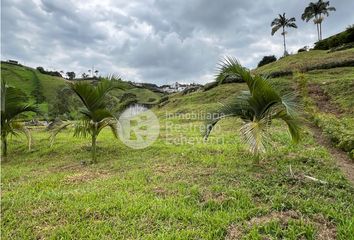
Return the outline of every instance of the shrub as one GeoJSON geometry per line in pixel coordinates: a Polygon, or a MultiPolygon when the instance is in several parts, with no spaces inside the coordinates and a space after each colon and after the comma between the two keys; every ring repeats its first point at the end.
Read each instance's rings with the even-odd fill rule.
{"type": "Polygon", "coordinates": [[[326,50],[343,45],[349,43],[354,42],[354,25],[353,25],[349,27],[348,26],[347,30],[332,36],[328,38],[322,40],[315,43],[315,47],[313,48],[316,50],[326,50]]]}
{"type": "Polygon", "coordinates": [[[266,74],[264,74],[261,76],[272,78],[276,78],[280,77],[289,76],[293,75],[293,72],[291,71],[285,70],[287,71],[277,71],[266,74]]]}
{"type": "Polygon", "coordinates": [[[259,67],[263,66],[272,62],[275,62],[277,60],[275,56],[273,55],[269,56],[264,56],[260,62],[259,62],[257,67],[259,67]]]}
{"type": "Polygon", "coordinates": [[[59,73],[61,72],[55,71],[47,71],[42,67],[40,66],[36,68],[40,73],[44,74],[58,77],[62,77],[63,76],[59,73]]]}
{"type": "Polygon", "coordinates": [[[340,67],[353,67],[354,65],[354,60],[344,60],[346,61],[337,62],[333,62],[316,65],[307,67],[305,67],[301,70],[305,71],[309,71],[323,69],[328,69],[340,67]]]}
{"type": "Polygon", "coordinates": [[[301,48],[297,51],[299,52],[297,53],[304,52],[308,51],[309,47],[307,46],[305,46],[301,48]]]}

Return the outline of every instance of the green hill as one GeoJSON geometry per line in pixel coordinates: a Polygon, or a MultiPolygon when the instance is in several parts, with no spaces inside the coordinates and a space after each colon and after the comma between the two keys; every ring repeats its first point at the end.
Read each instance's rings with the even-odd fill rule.
{"type": "Polygon", "coordinates": [[[306,71],[314,69],[326,69],[346,65],[354,66],[354,48],[345,50],[333,52],[329,52],[326,50],[313,50],[292,55],[282,58],[275,62],[270,63],[263,66],[254,70],[254,73],[263,74],[270,74],[275,72],[296,71],[306,71]]]}
{"type": "MultiPolygon", "coordinates": [[[[44,114],[45,115],[50,115],[51,110],[57,102],[62,89],[64,88],[69,81],[60,77],[56,77],[40,73],[37,69],[30,68],[30,67],[12,64],[5,62],[1,62],[1,78],[9,84],[21,89],[27,94],[31,102],[36,103],[44,114]]],[[[152,105],[158,103],[162,95],[161,93],[155,92],[145,88],[137,88],[127,82],[121,81],[119,85],[125,89],[129,93],[136,95],[137,103],[152,105]]],[[[114,90],[112,94],[112,99],[118,101],[124,92],[121,90],[114,90]]]]}
{"type": "MultiPolygon", "coordinates": [[[[354,104],[354,48],[345,50],[333,52],[318,50],[303,52],[285,57],[277,61],[253,70],[254,74],[270,75],[285,72],[285,76],[268,79],[281,89],[286,89],[295,92],[299,97],[299,104],[305,120],[310,120],[319,127],[332,142],[337,147],[345,151],[354,159],[354,112],[353,108],[354,104]]],[[[246,89],[245,83],[230,83],[220,85],[204,92],[197,92],[186,95],[178,94],[171,97],[163,108],[166,110],[178,113],[185,113],[197,109],[204,111],[235,96],[242,90],[246,89]]]]}

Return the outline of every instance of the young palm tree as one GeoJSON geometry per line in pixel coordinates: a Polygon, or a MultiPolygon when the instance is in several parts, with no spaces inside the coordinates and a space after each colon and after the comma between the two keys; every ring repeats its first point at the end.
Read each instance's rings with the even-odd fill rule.
{"type": "Polygon", "coordinates": [[[28,112],[38,112],[36,107],[26,103],[28,99],[25,94],[19,89],[12,87],[8,86],[3,80],[1,86],[1,132],[2,156],[7,157],[7,138],[9,134],[17,135],[19,133],[23,133],[26,135],[28,142],[28,147],[30,150],[31,144],[31,136],[29,130],[23,126],[20,122],[16,121],[17,118],[20,114],[28,112]]]}
{"type": "MultiPolygon", "coordinates": [[[[81,100],[84,106],[85,107],[79,111],[82,113],[82,119],[74,124],[74,136],[81,136],[85,137],[89,135],[91,136],[92,144],[92,162],[95,163],[97,162],[96,153],[96,141],[97,137],[103,128],[110,127],[114,136],[117,137],[117,120],[113,113],[107,109],[107,103],[105,98],[110,91],[116,88],[119,88],[114,82],[115,79],[111,79],[111,81],[103,80],[95,86],[90,83],[84,82],[72,83],[68,83],[71,88],[81,100]]],[[[55,137],[61,130],[65,128],[72,123],[65,123],[54,130],[51,137],[51,142],[53,145],[55,137]]]]}
{"type": "Polygon", "coordinates": [[[229,103],[223,105],[215,112],[209,115],[215,117],[207,122],[205,137],[207,139],[213,128],[221,119],[228,117],[237,117],[242,119],[244,123],[240,130],[242,138],[249,146],[250,150],[255,156],[258,163],[260,155],[266,151],[267,135],[268,131],[273,119],[282,119],[287,125],[292,139],[296,142],[300,139],[298,119],[295,109],[294,97],[290,94],[282,94],[276,90],[272,84],[266,79],[260,76],[252,76],[250,72],[239,64],[235,58],[226,57],[220,64],[219,72],[216,78],[217,81],[226,77],[238,77],[244,80],[250,90],[243,92],[229,103]]]}
{"type": "Polygon", "coordinates": [[[279,29],[282,29],[283,40],[284,50],[284,56],[287,55],[286,46],[285,36],[287,32],[286,33],[285,28],[297,28],[297,26],[295,23],[296,19],[293,17],[289,19],[286,18],[285,13],[282,14],[284,15],[279,14],[279,17],[274,19],[271,24],[272,29],[271,33],[272,37],[279,29]]]}
{"type": "Polygon", "coordinates": [[[319,0],[318,2],[314,3],[313,2],[309,3],[308,7],[305,8],[304,12],[301,16],[302,20],[306,20],[306,22],[314,18],[314,24],[316,24],[317,32],[318,36],[318,40],[322,40],[322,22],[324,18],[324,14],[325,15],[329,16],[329,11],[335,11],[337,10],[333,7],[329,7],[329,1],[325,1],[319,0]]]}

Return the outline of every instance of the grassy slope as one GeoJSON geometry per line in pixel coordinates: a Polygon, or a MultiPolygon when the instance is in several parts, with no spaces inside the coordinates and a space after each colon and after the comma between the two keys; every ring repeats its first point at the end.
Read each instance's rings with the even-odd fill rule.
{"type": "Polygon", "coordinates": [[[325,50],[314,50],[306,52],[303,52],[283,58],[277,61],[263,66],[254,70],[255,73],[270,74],[268,73],[279,71],[285,71],[290,70],[294,71],[298,70],[303,67],[308,67],[323,64],[335,62],[339,62],[347,60],[354,60],[354,48],[351,49],[329,53],[325,50]]]}
{"type": "MultiPolygon", "coordinates": [[[[2,186],[3,239],[44,238],[103,238],[114,239],[119,238],[142,239],[221,239],[225,237],[231,224],[236,224],[244,236],[249,239],[256,239],[262,236],[277,238],[297,239],[301,236],[312,240],[323,231],[318,230],[321,224],[328,224],[328,232],[337,232],[338,239],[349,239],[353,226],[354,207],[353,203],[354,191],[337,168],[327,150],[315,143],[309,131],[304,130],[304,142],[296,146],[289,144],[289,135],[284,133],[284,126],[276,121],[272,138],[275,142],[276,146],[259,167],[254,167],[252,157],[247,153],[246,148],[240,141],[237,131],[241,121],[225,120],[207,143],[203,143],[200,133],[203,122],[198,120],[191,121],[176,117],[166,118],[170,105],[155,111],[160,120],[161,130],[159,140],[150,147],[142,150],[132,150],[113,138],[107,129],[99,138],[99,164],[92,166],[81,166],[80,161],[89,159],[89,139],[76,138],[70,137],[72,133],[61,133],[57,142],[52,149],[48,148],[48,133],[38,129],[34,134],[35,144],[34,152],[28,153],[23,143],[24,139],[16,138],[11,140],[9,161],[2,164],[2,186]],[[290,213],[295,212],[298,217],[291,219],[287,224],[275,218],[256,224],[249,223],[261,216],[271,216],[272,211],[290,213]],[[296,175],[306,174],[330,182],[328,186],[309,181],[292,179],[289,172],[289,164],[296,175]]],[[[195,101],[203,101],[201,93],[196,93],[193,101],[184,102],[183,112],[187,114],[195,111],[195,101]]],[[[222,96],[227,85],[214,89],[214,94],[222,96]]],[[[238,85],[231,84],[227,86],[237,91],[238,85]]]]}
{"type": "Polygon", "coordinates": [[[345,67],[329,69],[308,71],[302,74],[296,72],[303,66],[311,66],[325,63],[338,62],[345,60],[354,59],[354,48],[346,50],[329,53],[318,50],[301,53],[281,59],[276,62],[266,65],[254,70],[255,73],[266,74],[276,71],[280,71],[291,70],[295,72],[294,76],[278,80],[273,80],[283,84],[287,84],[293,86],[299,83],[299,76],[302,76],[306,86],[303,95],[305,102],[305,110],[309,113],[312,119],[332,141],[334,145],[345,151],[354,159],[354,113],[353,109],[354,103],[354,67],[345,67]],[[332,106],[333,110],[341,112],[340,116],[334,112],[329,112],[317,106],[317,101],[308,96],[309,86],[314,84],[319,86],[329,98],[325,103],[332,106]]]}
{"type": "MultiPolygon", "coordinates": [[[[198,92],[183,96],[177,94],[170,98],[170,103],[154,111],[160,119],[160,137],[151,147],[141,150],[130,149],[117,140],[106,129],[99,137],[99,164],[91,166],[81,166],[80,161],[90,159],[89,139],[73,138],[71,132],[61,133],[53,148],[48,148],[48,133],[41,129],[34,130],[34,152],[27,153],[23,137],[15,137],[10,141],[9,160],[2,164],[2,239],[56,238],[71,239],[75,238],[134,239],[222,239],[229,234],[240,234],[246,239],[259,239],[266,237],[273,239],[325,239],[325,234],[338,239],[351,239],[354,228],[354,189],[335,165],[335,161],[325,148],[316,144],[310,131],[303,127],[304,140],[298,145],[289,144],[289,137],[282,123],[275,121],[273,131],[274,148],[259,166],[254,166],[245,146],[241,142],[237,130],[240,126],[240,121],[230,119],[222,121],[207,143],[203,143],[200,132],[204,123],[199,119],[187,119],[175,115],[171,117],[170,113],[203,114],[204,110],[217,105],[245,88],[244,84],[225,84],[206,92],[198,92]],[[289,170],[290,164],[295,176],[308,175],[329,182],[325,185],[304,179],[292,179],[289,170]],[[279,211],[290,217],[273,217],[279,211]]],[[[320,82],[331,73],[327,70],[321,73],[317,72],[307,73],[320,82]]],[[[351,69],[337,69],[335,76],[351,79],[351,69]]],[[[285,85],[292,83],[293,77],[274,80],[285,85]]],[[[328,83],[333,78],[327,77],[328,83]]]]}
{"type": "MultiPolygon", "coordinates": [[[[46,99],[46,101],[40,106],[45,114],[48,110],[48,104],[53,104],[56,100],[57,92],[60,88],[64,87],[66,83],[65,79],[42,74],[35,69],[23,66],[18,66],[10,64],[2,63],[1,66],[1,72],[2,78],[12,85],[21,89],[29,96],[32,101],[34,101],[34,97],[30,94],[34,90],[34,86],[33,79],[35,73],[38,77],[42,86],[43,94],[46,99]]],[[[129,89],[128,92],[131,92],[137,95],[139,103],[148,103],[150,98],[155,99],[155,104],[160,99],[161,95],[160,93],[156,93],[144,88],[133,88],[130,84],[126,83],[121,83],[125,88],[129,89]]],[[[116,89],[115,96],[119,96],[124,92],[116,89]]]]}

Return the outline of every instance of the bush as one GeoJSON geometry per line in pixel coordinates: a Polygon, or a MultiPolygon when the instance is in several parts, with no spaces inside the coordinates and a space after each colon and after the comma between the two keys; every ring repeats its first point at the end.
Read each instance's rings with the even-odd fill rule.
{"type": "Polygon", "coordinates": [[[267,74],[263,74],[262,76],[272,78],[276,78],[280,77],[289,76],[293,75],[293,72],[291,71],[274,71],[276,72],[272,72],[267,74]]]}
{"type": "Polygon", "coordinates": [[[40,66],[36,68],[40,73],[52,76],[61,77],[63,76],[57,71],[47,71],[42,67],[40,66]]]}
{"type": "Polygon", "coordinates": [[[315,45],[314,49],[317,50],[326,50],[344,45],[345,44],[354,42],[354,25],[353,25],[349,27],[348,26],[347,30],[337,34],[325,39],[319,41],[315,43],[315,45]]]}
{"type": "Polygon", "coordinates": [[[305,46],[301,48],[297,51],[299,52],[297,53],[304,52],[308,51],[309,47],[307,46],[305,46]]]}
{"type": "Polygon", "coordinates": [[[260,67],[270,63],[273,62],[277,61],[276,57],[273,55],[269,56],[264,56],[260,62],[259,62],[257,67],[260,67]]]}
{"type": "Polygon", "coordinates": [[[337,62],[333,62],[321,64],[316,65],[308,67],[304,67],[302,70],[306,72],[307,71],[317,70],[322,69],[328,69],[340,67],[354,67],[354,60],[343,60],[345,61],[337,62]]]}

